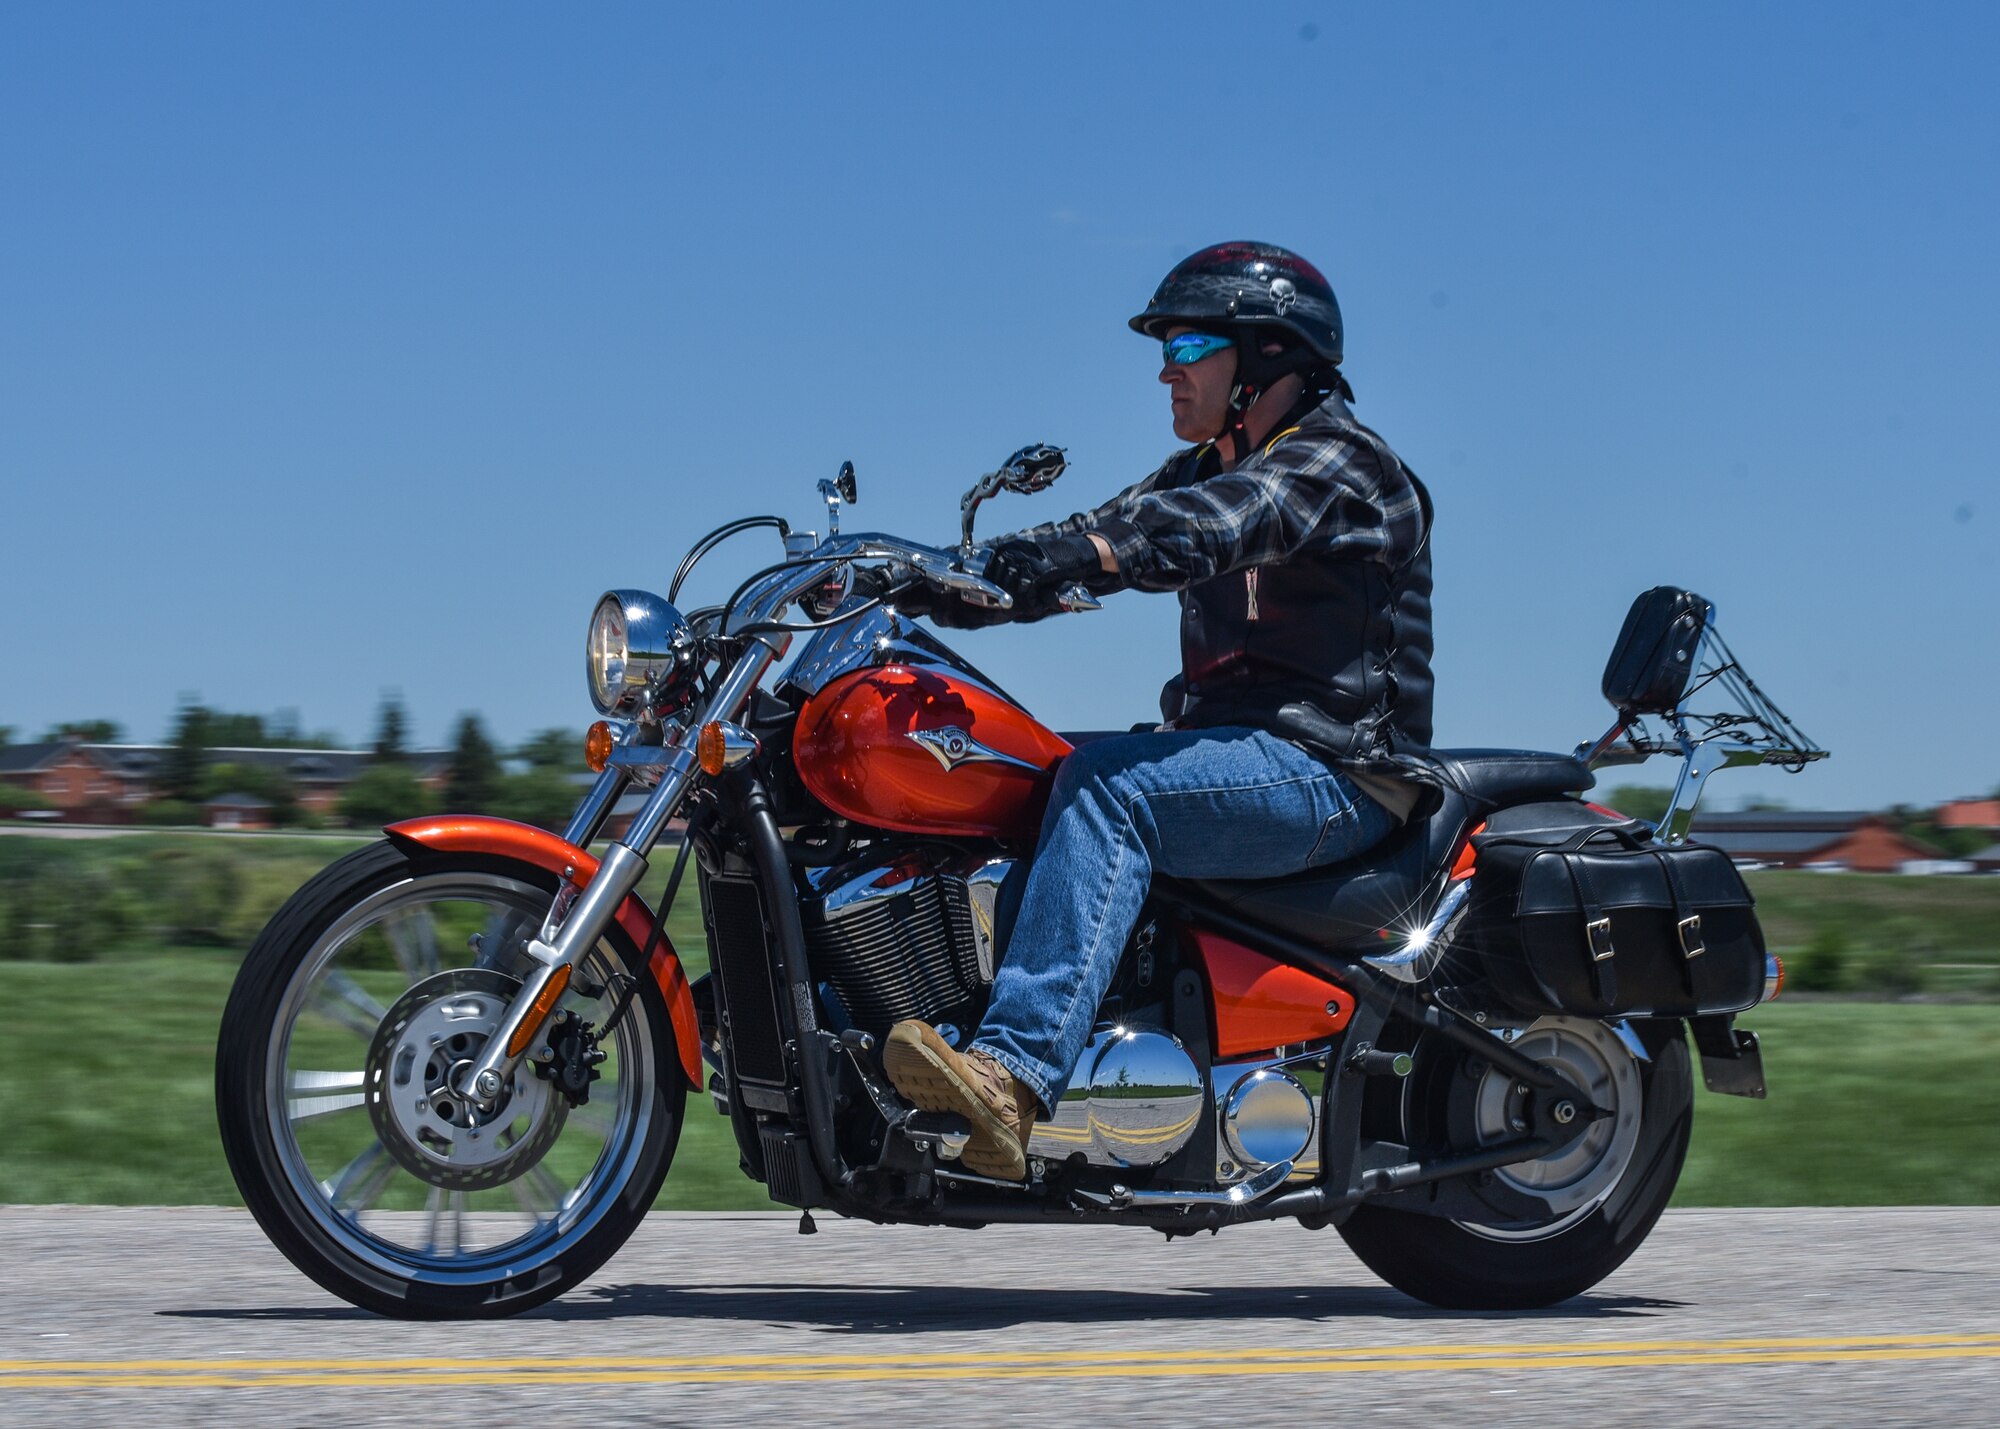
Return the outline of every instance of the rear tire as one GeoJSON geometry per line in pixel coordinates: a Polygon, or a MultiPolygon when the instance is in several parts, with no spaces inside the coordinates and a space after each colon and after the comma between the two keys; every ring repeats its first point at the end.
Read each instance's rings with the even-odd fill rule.
{"type": "Polygon", "coordinates": [[[426,1044],[440,1057],[476,1055],[497,1010],[518,986],[517,934],[535,929],[557,887],[555,877],[528,864],[474,855],[417,855],[385,842],[344,857],[306,884],[272,919],[247,956],[223,1015],[217,1055],[217,1110],[224,1150],[246,1205],[276,1247],[315,1283],[356,1306],[399,1319],[494,1318],[516,1314],[564,1293],[602,1265],[628,1238],[656,1199],[677,1144],[687,1093],[664,997],[616,926],[579,966],[577,981],[603,984],[603,996],[573,989],[558,1006],[600,1026],[615,996],[611,973],[636,976],[636,996],[604,1047],[612,1055],[585,1105],[575,1108],[523,1064],[497,1118],[487,1124],[447,1105],[442,1084],[424,1093],[426,1044]]]}
{"type": "MultiPolygon", "coordinates": [[[[1640,1123],[1629,1161],[1593,1207],[1551,1218],[1545,1230],[1533,1224],[1490,1227],[1376,1205],[1362,1205],[1338,1229],[1362,1263],[1391,1285],[1428,1304],[1455,1310],[1514,1310],[1546,1307],[1580,1294],[1606,1278],[1637,1250],[1668,1205],[1684,1162],[1692,1128],[1692,1092],[1689,1059],[1679,1022],[1637,1023],[1651,1060],[1635,1060],[1641,1092],[1640,1123]]],[[[1412,1127],[1413,1145],[1419,1144],[1425,1128],[1412,1127]]]]}

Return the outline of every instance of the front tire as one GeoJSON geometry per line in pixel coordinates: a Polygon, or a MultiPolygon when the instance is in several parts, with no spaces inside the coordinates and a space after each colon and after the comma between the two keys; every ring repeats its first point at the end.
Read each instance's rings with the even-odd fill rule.
{"type": "Polygon", "coordinates": [[[602,1265],[627,1239],[655,1200],[679,1138],[686,1092],[665,1000],[628,939],[615,926],[582,962],[558,1009],[601,1028],[616,1001],[620,974],[637,978],[636,995],[602,1048],[609,1056],[578,1107],[524,1064],[493,1115],[481,1118],[449,1098],[449,1069],[477,1052],[521,979],[521,937],[536,930],[558,886],[553,876],[528,864],[476,855],[409,853],[387,842],[359,850],[321,872],[280,909],[248,954],[223,1015],[217,1058],[217,1107],[224,1149],[245,1203],[271,1240],[304,1274],[349,1303],[391,1317],[425,1319],[511,1316],[564,1293],[602,1265]]]}
{"type": "MultiPolygon", "coordinates": [[[[1615,1069],[1614,1083],[1636,1084],[1638,1118],[1628,1146],[1607,1145],[1605,1154],[1620,1158],[1606,1185],[1590,1188],[1589,1199],[1566,1205],[1554,1191],[1548,1215],[1538,1220],[1483,1224],[1374,1205],[1361,1205],[1338,1229],[1350,1248],[1382,1280],[1418,1299],[1446,1309],[1491,1311],[1542,1308],[1581,1294],[1606,1278],[1637,1250],[1668,1205],[1686,1156],[1692,1128],[1692,1088],[1689,1059],[1679,1022],[1633,1023],[1649,1056],[1615,1069]]],[[[1447,1114],[1434,1094],[1408,1112],[1413,1146],[1434,1133],[1447,1114]]],[[[1523,1185],[1537,1188],[1539,1162],[1509,1169],[1523,1185]]],[[[1534,1028],[1566,1023],[1573,1029],[1603,1027],[1567,1019],[1545,1019],[1534,1028]]],[[[1432,1085],[1447,1086],[1457,1067],[1451,1064],[1432,1085]]],[[[1592,1035],[1589,1044],[1603,1047],[1605,1039],[1592,1035]]]]}

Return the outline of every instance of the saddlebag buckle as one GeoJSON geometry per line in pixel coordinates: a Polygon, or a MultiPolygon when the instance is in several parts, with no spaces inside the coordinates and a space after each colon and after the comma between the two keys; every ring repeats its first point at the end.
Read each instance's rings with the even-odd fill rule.
{"type": "Polygon", "coordinates": [[[1702,920],[1700,914],[1693,914],[1678,921],[1677,926],[1680,944],[1685,958],[1691,960],[1703,954],[1707,950],[1702,934],[1702,920]]]}
{"type": "Polygon", "coordinates": [[[1611,933],[1611,919],[1607,916],[1602,916],[1587,922],[1586,928],[1591,954],[1594,961],[1601,962],[1611,959],[1615,953],[1611,933]]]}

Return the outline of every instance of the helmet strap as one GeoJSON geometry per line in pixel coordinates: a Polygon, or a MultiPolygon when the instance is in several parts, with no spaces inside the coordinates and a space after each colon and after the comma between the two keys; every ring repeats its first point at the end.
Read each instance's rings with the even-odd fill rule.
{"type": "Polygon", "coordinates": [[[1230,438],[1232,447],[1232,464],[1243,461],[1249,453],[1249,445],[1245,428],[1249,410],[1263,394],[1263,386],[1252,382],[1239,382],[1232,388],[1222,434],[1230,438]]]}

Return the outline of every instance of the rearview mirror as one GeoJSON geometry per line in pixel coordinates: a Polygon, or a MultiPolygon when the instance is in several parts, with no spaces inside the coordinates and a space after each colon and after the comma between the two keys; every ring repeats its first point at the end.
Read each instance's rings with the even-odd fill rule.
{"type": "Polygon", "coordinates": [[[1048,444],[1032,444],[1016,451],[998,469],[983,476],[961,500],[962,533],[961,555],[970,555],[973,548],[972,535],[977,508],[987,499],[1002,489],[1023,494],[1037,493],[1053,484],[1066,468],[1065,449],[1048,444]]]}
{"type": "Polygon", "coordinates": [[[1019,494],[1032,494],[1045,489],[1056,481],[1066,469],[1065,449],[1046,444],[1035,444],[1018,450],[1003,463],[998,474],[1005,489],[1019,494]]]}

